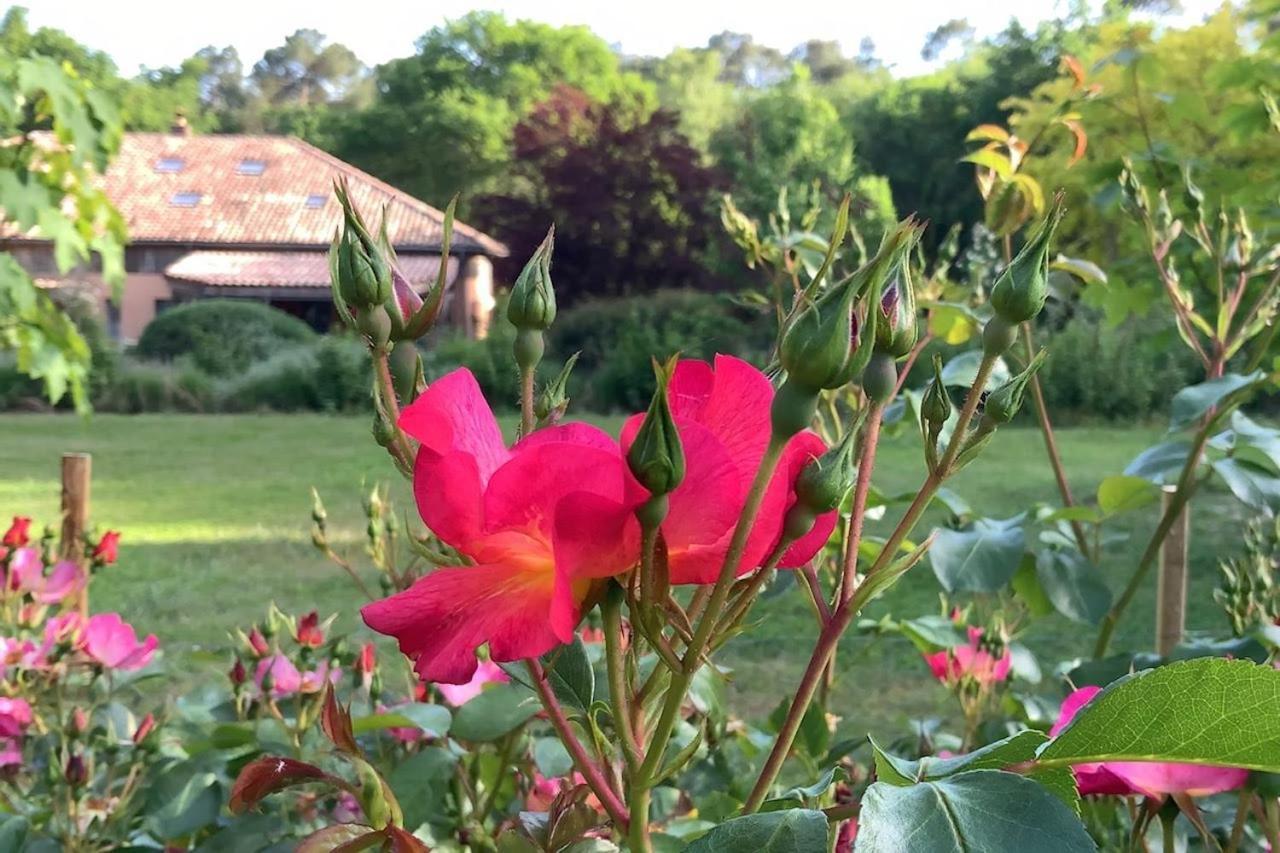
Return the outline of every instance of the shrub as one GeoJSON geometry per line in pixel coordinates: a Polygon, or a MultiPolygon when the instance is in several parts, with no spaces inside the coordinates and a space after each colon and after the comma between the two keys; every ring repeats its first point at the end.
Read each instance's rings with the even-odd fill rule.
{"type": "Polygon", "coordinates": [[[1163,416],[1168,410],[1172,396],[1185,385],[1198,381],[1197,365],[1183,347],[1166,345],[1147,328],[1139,329],[1137,321],[1111,328],[1095,314],[1078,314],[1056,333],[1044,340],[1049,357],[1041,373],[1041,382],[1050,411],[1059,416],[1067,414],[1112,420],[1143,419],[1163,416]]]}
{"type": "Polygon", "coordinates": [[[202,413],[216,410],[217,404],[216,380],[190,363],[160,364],[123,359],[111,378],[96,391],[93,402],[96,409],[103,412],[130,414],[153,412],[187,412],[202,413]]]}
{"type": "Polygon", "coordinates": [[[362,345],[353,339],[327,335],[311,343],[291,347],[255,364],[241,375],[224,381],[219,394],[221,410],[233,412],[260,410],[288,411],[356,411],[368,407],[370,398],[371,367],[362,345]]]}
{"type": "Polygon", "coordinates": [[[185,357],[212,376],[228,376],[246,370],[253,364],[274,354],[287,344],[310,342],[317,335],[306,323],[283,312],[258,302],[234,300],[202,300],[177,306],[159,315],[146,327],[136,346],[136,354],[149,359],[172,360],[185,357]]]}
{"type": "Polygon", "coordinates": [[[771,316],[736,304],[727,296],[684,290],[670,290],[621,298],[590,300],[562,313],[551,330],[550,351],[561,360],[580,350],[579,377],[573,385],[580,405],[592,411],[641,410],[646,406],[654,384],[648,358],[679,352],[690,358],[709,358],[720,352],[759,361],[767,352],[774,333],[771,316]]]}

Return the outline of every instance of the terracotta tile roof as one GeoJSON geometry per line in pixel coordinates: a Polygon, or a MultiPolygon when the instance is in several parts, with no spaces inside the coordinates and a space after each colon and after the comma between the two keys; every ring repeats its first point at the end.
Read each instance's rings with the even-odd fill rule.
{"type": "MultiPolygon", "coordinates": [[[[164,272],[165,276],[175,280],[215,286],[259,287],[329,287],[329,272],[326,254],[318,251],[302,252],[269,251],[263,252],[198,250],[184,256],[167,267],[164,272]]],[[[439,268],[440,257],[436,255],[403,255],[397,258],[400,269],[414,285],[423,288],[434,282],[439,268]]],[[[451,283],[458,271],[458,259],[452,255],[449,259],[448,279],[451,283]]]]}
{"type": "MultiPolygon", "coordinates": [[[[385,204],[389,236],[397,249],[439,249],[441,237],[442,212],[295,137],[259,135],[183,135],[171,133],[125,133],[119,152],[103,177],[104,190],[124,216],[132,242],[170,242],[211,245],[327,246],[340,219],[340,209],[331,191],[334,179],[346,176],[354,203],[375,221],[385,204]]],[[[508,253],[504,244],[465,224],[455,223],[453,242],[456,251],[502,257],[508,253]]]]}

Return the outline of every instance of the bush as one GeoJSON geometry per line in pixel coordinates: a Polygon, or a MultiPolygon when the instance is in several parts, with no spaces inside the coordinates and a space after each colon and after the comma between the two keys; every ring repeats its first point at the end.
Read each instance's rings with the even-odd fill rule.
{"type": "Polygon", "coordinates": [[[93,398],[93,404],[96,410],[109,413],[132,414],[155,412],[189,412],[200,413],[216,411],[217,405],[216,380],[190,363],[167,365],[123,359],[108,382],[98,387],[93,398]]]}
{"type": "Polygon", "coordinates": [[[220,389],[220,409],[229,412],[261,410],[284,411],[316,411],[333,412],[362,410],[370,406],[371,365],[365,348],[354,339],[326,335],[314,342],[290,348],[252,366],[241,375],[224,381],[220,389]]]}
{"type": "Polygon", "coordinates": [[[213,376],[229,376],[248,369],[255,363],[271,356],[290,343],[307,343],[318,336],[305,322],[261,303],[245,300],[202,300],[177,306],[157,316],[145,329],[137,344],[136,353],[143,358],[162,360],[188,358],[197,366],[213,376]]]}
{"type": "Polygon", "coordinates": [[[1050,355],[1041,373],[1041,382],[1050,411],[1056,416],[1069,415],[1116,420],[1159,418],[1167,413],[1173,395],[1185,385],[1199,381],[1201,374],[1194,360],[1185,348],[1169,342],[1172,330],[1166,335],[1152,334],[1149,322],[1142,326],[1136,321],[1112,328],[1095,314],[1078,314],[1060,330],[1042,342],[1050,355]]]}
{"type": "MultiPolygon", "coordinates": [[[[54,300],[70,318],[88,345],[91,356],[91,367],[87,388],[91,399],[97,397],[112,381],[119,367],[121,359],[118,347],[105,328],[98,303],[92,295],[80,290],[68,289],[64,291],[54,291],[54,300]]],[[[43,383],[18,370],[14,358],[6,352],[0,360],[0,410],[46,410],[49,406],[43,383]]],[[[70,410],[73,406],[70,396],[63,396],[56,408],[70,410]]]]}
{"type": "Polygon", "coordinates": [[[758,361],[768,352],[774,332],[772,315],[735,304],[728,296],[683,290],[670,290],[621,298],[590,300],[562,313],[551,330],[550,350],[560,361],[580,351],[577,381],[571,384],[578,402],[585,409],[602,412],[615,410],[640,411],[646,406],[653,389],[650,355],[664,356],[678,352],[688,358],[709,358],[720,352],[758,361]]]}

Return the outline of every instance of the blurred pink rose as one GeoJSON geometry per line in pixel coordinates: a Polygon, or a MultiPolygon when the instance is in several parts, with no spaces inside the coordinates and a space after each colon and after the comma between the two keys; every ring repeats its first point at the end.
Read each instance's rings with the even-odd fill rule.
{"type": "Polygon", "coordinates": [[[924,656],[935,678],[944,683],[954,683],[968,678],[986,686],[1008,679],[1011,663],[1011,655],[1006,648],[999,660],[982,644],[983,628],[968,626],[968,643],[924,656]]]}
{"type": "Polygon", "coordinates": [[[143,642],[139,643],[135,630],[116,613],[96,614],[89,619],[84,629],[84,651],[97,662],[108,668],[130,671],[144,668],[153,658],[158,642],[154,634],[148,635],[143,642]]]}
{"type": "Polygon", "coordinates": [[[494,661],[483,661],[478,664],[474,674],[468,682],[459,685],[447,684],[436,684],[437,687],[447,702],[457,707],[469,702],[481,693],[486,685],[492,683],[505,683],[509,681],[509,676],[494,661]]]}

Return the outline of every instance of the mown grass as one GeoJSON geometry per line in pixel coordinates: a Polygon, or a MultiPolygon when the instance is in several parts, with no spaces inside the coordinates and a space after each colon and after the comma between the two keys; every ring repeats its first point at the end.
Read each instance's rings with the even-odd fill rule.
{"type": "MultiPolygon", "coordinates": [[[[89,422],[67,416],[0,416],[0,519],[22,512],[50,524],[57,520],[59,455],[73,450],[93,453],[92,517],[98,525],[124,531],[121,560],[95,583],[95,608],[118,610],[139,627],[159,634],[170,666],[189,683],[208,674],[215,661],[226,661],[229,628],[258,620],[271,600],[287,611],[337,612],[339,630],[361,630],[356,611],[362,599],[343,574],[317,554],[310,542],[310,487],[315,486],[326,500],[333,538],[357,553],[362,541],[361,490],[389,481],[402,509],[411,511],[406,489],[370,438],[366,418],[311,416],[96,416],[89,422]]],[[[908,719],[952,713],[946,695],[931,680],[912,647],[904,639],[871,640],[851,634],[841,645],[837,686],[829,710],[843,718],[848,729],[893,737],[908,719]]],[[[792,692],[817,630],[802,592],[792,586],[757,608],[755,629],[730,643],[721,659],[735,670],[731,687],[737,707],[750,717],[761,717],[792,692]]],[[[952,486],[984,515],[1004,517],[1057,498],[1036,429],[1022,428],[1002,431],[983,458],[961,474],[952,486]]],[[[1238,548],[1244,514],[1236,503],[1218,493],[1197,499],[1193,520],[1189,627],[1219,633],[1224,625],[1211,596],[1218,559],[1238,548]]],[[[1088,497],[1105,476],[1115,473],[1162,432],[1157,427],[1077,427],[1061,431],[1060,441],[1076,492],[1088,497]]],[[[1035,623],[1024,637],[1049,671],[1059,659],[1087,654],[1094,632],[1052,616],[1035,623]]],[[[884,441],[875,481],[886,493],[911,489],[923,478],[917,438],[909,434],[884,441]]],[[[927,565],[921,565],[867,614],[874,619],[887,612],[905,617],[938,611],[938,587],[927,565]]],[[[1129,542],[1110,548],[1100,570],[1114,588],[1124,583],[1154,523],[1153,507],[1124,519],[1129,542]]],[[[1151,646],[1153,582],[1140,595],[1116,639],[1115,648],[1151,646]]],[[[884,530],[895,519],[892,511],[870,531],[884,530]]],[[[617,419],[605,419],[603,426],[616,430],[617,419]]],[[[922,530],[942,519],[926,517],[922,530]]]]}

